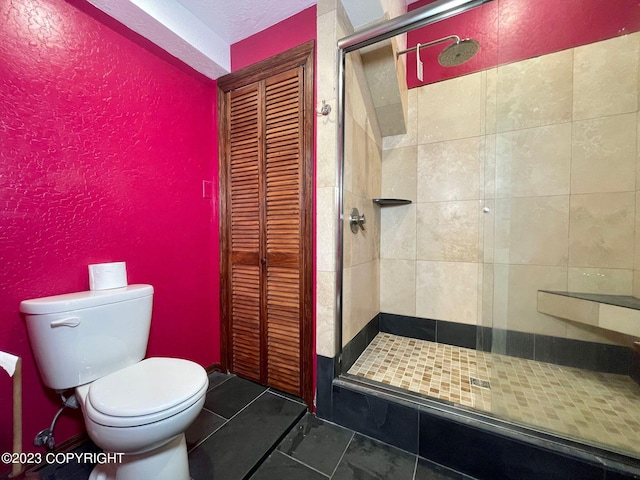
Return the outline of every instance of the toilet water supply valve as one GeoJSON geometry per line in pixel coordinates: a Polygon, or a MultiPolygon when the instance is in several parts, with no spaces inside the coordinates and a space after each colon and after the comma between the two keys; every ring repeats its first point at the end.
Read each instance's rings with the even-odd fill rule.
{"type": "Polygon", "coordinates": [[[65,408],[79,409],[79,405],[77,399],[73,393],[70,397],[65,397],[64,392],[60,393],[63,405],[54,416],[50,427],[39,432],[34,439],[34,446],[44,446],[48,451],[52,451],[55,447],[54,432],[55,425],[59,417],[65,408]]]}

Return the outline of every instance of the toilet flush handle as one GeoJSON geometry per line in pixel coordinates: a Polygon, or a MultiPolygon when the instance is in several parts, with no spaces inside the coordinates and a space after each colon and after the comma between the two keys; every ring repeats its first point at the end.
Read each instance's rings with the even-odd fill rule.
{"type": "Polygon", "coordinates": [[[69,327],[75,327],[79,325],[80,323],[80,319],[76,317],[66,317],[68,318],[64,318],[57,320],[55,320],[50,323],[51,328],[55,328],[64,326],[69,327]]]}

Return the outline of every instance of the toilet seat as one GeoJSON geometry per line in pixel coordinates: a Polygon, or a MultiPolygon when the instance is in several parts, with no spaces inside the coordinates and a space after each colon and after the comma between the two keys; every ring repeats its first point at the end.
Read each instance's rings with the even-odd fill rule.
{"type": "Polygon", "coordinates": [[[205,394],[208,387],[208,379],[205,371],[200,365],[187,360],[171,358],[154,357],[149,358],[99,379],[94,382],[77,388],[76,393],[82,397],[85,413],[93,422],[109,427],[134,427],[160,421],[177,414],[193,405],[205,394]]]}

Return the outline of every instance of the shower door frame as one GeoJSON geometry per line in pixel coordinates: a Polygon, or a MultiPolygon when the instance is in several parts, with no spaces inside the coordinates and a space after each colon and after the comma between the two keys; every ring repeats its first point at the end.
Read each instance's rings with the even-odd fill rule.
{"type": "MultiPolygon", "coordinates": [[[[407,391],[374,382],[351,378],[343,368],[343,253],[344,222],[349,218],[344,212],[344,183],[346,54],[375,43],[451,17],[492,1],[488,0],[439,0],[426,6],[387,22],[367,28],[337,41],[337,133],[335,210],[336,226],[334,355],[329,390],[321,393],[329,403],[323,410],[324,415],[342,425],[346,417],[355,416],[354,425],[363,420],[353,413],[357,407],[368,413],[377,405],[396,405],[417,413],[419,433],[432,427],[433,421],[455,428],[458,434],[467,435],[471,431],[473,440],[493,444],[497,441],[520,448],[525,445],[529,452],[542,452],[550,458],[564,459],[577,466],[597,464],[606,472],[640,472],[640,465],[637,459],[620,453],[537,429],[533,426],[515,423],[479,410],[461,408],[430,397],[413,395],[407,391]],[[335,405],[363,398],[366,403],[361,406],[338,409],[335,405]],[[337,392],[350,392],[342,400],[333,389],[335,385],[337,392]]],[[[363,433],[389,443],[389,433],[377,424],[373,428],[366,424],[371,429],[363,433]]],[[[459,471],[462,465],[454,465],[459,471]]]]}
{"type": "Polygon", "coordinates": [[[335,200],[337,224],[336,229],[336,272],[335,283],[336,287],[335,306],[335,348],[338,365],[337,366],[338,375],[344,374],[342,358],[343,348],[342,342],[343,320],[343,267],[344,201],[344,156],[345,138],[344,134],[345,118],[345,86],[346,54],[367,46],[466,12],[494,0],[438,0],[428,5],[380,24],[370,26],[337,41],[338,50],[337,61],[338,88],[337,109],[337,135],[336,196],[335,200]]]}

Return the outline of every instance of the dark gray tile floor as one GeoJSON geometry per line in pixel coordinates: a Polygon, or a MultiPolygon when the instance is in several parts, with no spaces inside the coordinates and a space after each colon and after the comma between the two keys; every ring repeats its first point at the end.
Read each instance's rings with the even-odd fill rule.
{"type": "Polygon", "coordinates": [[[226,380],[220,382],[209,391],[200,419],[204,418],[219,427],[205,437],[200,433],[196,439],[192,433],[199,421],[187,431],[188,444],[193,446],[189,452],[190,473],[194,480],[224,479],[230,480],[247,478],[306,412],[306,407],[303,403],[291,399],[267,388],[234,376],[228,376],[226,380]]]}
{"type": "Polygon", "coordinates": [[[417,456],[344,428],[319,419],[312,414],[307,413],[295,426],[250,478],[252,480],[329,480],[471,480],[471,478],[432,463],[417,456]]]}
{"type": "MultiPolygon", "coordinates": [[[[328,479],[337,480],[445,480],[470,478],[436,465],[424,459],[339,426],[322,420],[307,412],[306,406],[297,399],[235,376],[214,372],[209,376],[210,384],[204,408],[186,434],[189,456],[190,472],[193,480],[324,480],[328,479]]],[[[44,467],[31,477],[46,480],[87,480],[92,466],[67,464],[62,467],[52,465],[44,467]]],[[[89,443],[79,448],[91,451],[97,447],[89,443]]]]}

